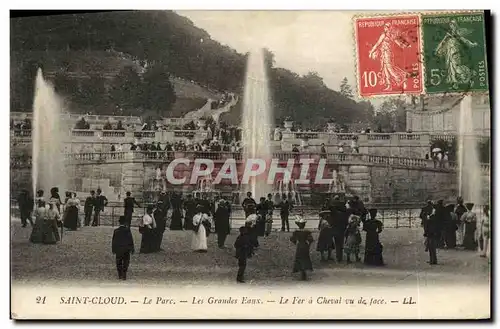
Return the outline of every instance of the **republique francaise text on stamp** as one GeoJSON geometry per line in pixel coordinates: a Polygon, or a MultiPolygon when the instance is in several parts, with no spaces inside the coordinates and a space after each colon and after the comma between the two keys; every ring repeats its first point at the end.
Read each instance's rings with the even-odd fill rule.
{"type": "Polygon", "coordinates": [[[355,19],[356,46],[357,50],[358,90],[361,97],[404,94],[419,94],[423,91],[422,80],[422,64],[420,58],[420,51],[421,43],[419,26],[420,20],[418,15],[389,15],[383,16],[366,18],[362,17],[355,19]]]}
{"type": "Polygon", "coordinates": [[[484,13],[449,13],[437,15],[423,15],[422,19],[425,71],[425,85],[427,93],[461,92],[478,91],[488,91],[488,82],[484,30],[484,13]]]}

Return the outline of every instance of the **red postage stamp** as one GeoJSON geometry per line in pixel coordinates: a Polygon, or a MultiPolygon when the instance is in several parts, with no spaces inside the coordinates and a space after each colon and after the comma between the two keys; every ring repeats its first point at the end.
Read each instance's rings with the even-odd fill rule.
{"type": "Polygon", "coordinates": [[[419,94],[423,92],[420,26],[420,19],[418,15],[360,17],[355,19],[355,27],[357,54],[357,74],[358,90],[361,97],[404,94],[419,94]]]}

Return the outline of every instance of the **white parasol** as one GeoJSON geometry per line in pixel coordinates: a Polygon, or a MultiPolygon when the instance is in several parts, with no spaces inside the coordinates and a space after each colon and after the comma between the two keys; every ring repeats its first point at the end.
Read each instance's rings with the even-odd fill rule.
{"type": "Polygon", "coordinates": [[[434,153],[441,152],[442,151],[441,148],[435,148],[431,151],[434,153]]]}

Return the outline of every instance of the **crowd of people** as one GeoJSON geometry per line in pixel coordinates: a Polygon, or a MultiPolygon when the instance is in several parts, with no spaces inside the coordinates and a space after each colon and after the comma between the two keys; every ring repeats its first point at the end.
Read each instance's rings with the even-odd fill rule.
{"type": "MultiPolygon", "coordinates": [[[[153,204],[146,205],[146,212],[137,223],[141,236],[140,253],[155,253],[161,251],[163,237],[167,227],[172,231],[179,230],[192,231],[191,246],[193,252],[208,252],[208,238],[212,232],[216,234],[218,248],[225,248],[226,238],[231,232],[232,203],[216,193],[211,200],[208,193],[189,194],[185,197],[179,193],[168,194],[162,190],[153,204]]],[[[377,209],[367,209],[357,195],[348,200],[336,194],[331,200],[327,200],[319,212],[318,236],[315,249],[320,255],[322,262],[350,263],[363,261],[366,265],[384,266],[383,247],[379,237],[383,230],[383,223],[377,219],[377,209]],[[362,231],[366,232],[363,248],[362,247],[362,231]],[[360,254],[362,248],[364,252],[363,260],[360,254]]],[[[465,202],[459,197],[457,203],[445,206],[442,200],[435,202],[429,201],[420,214],[424,235],[425,251],[429,253],[429,264],[437,264],[437,248],[453,249],[478,250],[481,257],[490,257],[490,236],[489,207],[485,206],[479,219],[473,211],[474,204],[465,202]]],[[[279,216],[281,223],[281,231],[290,232],[290,215],[294,213],[295,205],[290,195],[284,195],[277,201],[271,194],[256,201],[249,191],[241,204],[245,218],[245,225],[239,228],[239,235],[234,244],[235,256],[238,260],[237,282],[244,282],[244,273],[249,259],[255,256],[260,247],[259,240],[272,234],[273,221],[279,216]]],[[[31,218],[33,201],[26,190],[18,198],[23,228],[29,223],[34,227],[29,240],[33,243],[54,244],[61,240],[64,230],[76,230],[82,225],[79,219],[80,202],[75,193],[66,192],[66,200],[62,202],[57,188],[52,188],[47,203],[44,198],[44,191],[39,189],[35,200],[34,223],[31,218]]],[[[135,251],[131,232],[134,208],[141,206],[128,191],[122,205],[124,210],[113,238],[112,251],[116,256],[116,262],[119,279],[125,280],[131,253],[135,251]]],[[[312,231],[305,228],[307,221],[299,209],[292,217],[298,228],[290,237],[290,242],[296,245],[293,272],[299,272],[302,280],[307,280],[307,272],[313,270],[310,253],[314,242],[312,231]]],[[[108,203],[98,188],[97,193],[91,192],[84,202],[84,225],[100,226],[100,215],[108,203]]]]}
{"type": "Polygon", "coordinates": [[[429,263],[433,265],[437,264],[437,254],[436,249],[453,249],[478,250],[481,257],[485,257],[490,258],[491,249],[490,232],[490,214],[489,205],[484,205],[482,211],[480,218],[473,212],[474,203],[464,203],[464,199],[458,196],[456,204],[445,205],[443,200],[439,200],[435,203],[429,199],[426,206],[421,211],[420,216],[424,230],[425,246],[430,258],[429,263]]]}

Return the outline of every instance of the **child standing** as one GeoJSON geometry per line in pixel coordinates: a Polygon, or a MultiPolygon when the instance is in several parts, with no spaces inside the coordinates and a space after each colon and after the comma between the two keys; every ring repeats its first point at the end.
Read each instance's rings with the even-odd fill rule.
{"type": "Polygon", "coordinates": [[[350,215],[349,222],[345,232],[345,248],[344,248],[347,260],[347,263],[351,263],[351,254],[354,254],[357,263],[361,260],[359,256],[361,240],[360,225],[360,217],[355,215],[350,215]]]}
{"type": "Polygon", "coordinates": [[[293,273],[300,272],[301,274],[301,280],[307,280],[307,276],[306,271],[308,270],[313,271],[310,255],[310,246],[314,240],[310,231],[305,229],[306,220],[302,217],[297,215],[297,218],[295,222],[299,229],[293,232],[292,236],[289,240],[296,245],[296,250],[294,264],[293,269],[293,273]]]}
{"type": "Polygon", "coordinates": [[[238,271],[236,280],[240,283],[244,283],[244,272],[246,268],[247,263],[247,259],[252,257],[253,253],[253,244],[247,227],[243,226],[245,227],[240,227],[239,231],[240,233],[235,242],[234,246],[236,250],[236,254],[235,256],[238,260],[238,271]]]}
{"type": "Polygon", "coordinates": [[[130,260],[130,255],[134,253],[134,243],[132,235],[130,229],[127,225],[127,221],[125,216],[120,216],[119,222],[120,226],[114,230],[112,241],[112,253],[116,255],[116,265],[118,273],[118,278],[121,280],[126,280],[126,274],[129,266],[130,260]]]}

